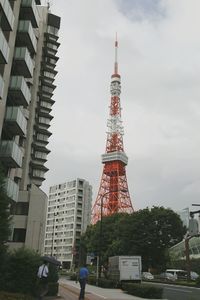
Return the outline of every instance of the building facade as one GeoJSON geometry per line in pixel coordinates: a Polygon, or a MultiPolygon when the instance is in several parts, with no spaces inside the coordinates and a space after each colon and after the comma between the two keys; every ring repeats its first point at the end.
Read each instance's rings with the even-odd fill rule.
{"type": "Polygon", "coordinates": [[[43,249],[43,245],[45,230],[45,221],[47,202],[47,196],[40,188],[45,178],[45,174],[48,170],[45,165],[49,151],[47,147],[48,139],[51,134],[49,130],[50,123],[52,119],[51,110],[54,103],[53,96],[53,92],[55,88],[54,81],[56,73],[55,67],[58,59],[57,54],[57,50],[59,46],[58,39],[58,32],[60,25],[60,18],[52,14],[47,7],[41,5],[40,0],[0,0],[0,117],[0,161],[4,170],[6,179],[6,190],[8,195],[11,200],[12,228],[12,232],[9,243],[10,248],[14,248],[25,246],[33,249],[41,253],[43,249]]]}
{"type": "Polygon", "coordinates": [[[91,219],[92,191],[92,187],[85,179],[78,179],[61,184],[52,186],[50,186],[48,203],[45,242],[45,247],[44,251],[45,255],[55,256],[62,264],[65,269],[72,269],[74,265],[78,265],[80,253],[80,235],[85,232],[87,227],[90,223],[91,219]]]}

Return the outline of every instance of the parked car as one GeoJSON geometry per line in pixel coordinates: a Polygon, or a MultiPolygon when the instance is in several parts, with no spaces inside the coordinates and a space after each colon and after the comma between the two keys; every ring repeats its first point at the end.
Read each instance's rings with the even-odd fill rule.
{"type": "Polygon", "coordinates": [[[167,272],[162,272],[164,273],[161,273],[158,277],[163,280],[168,281],[176,281],[177,277],[172,274],[167,272]]]}
{"type": "Polygon", "coordinates": [[[149,280],[153,280],[154,278],[154,276],[149,272],[142,272],[142,279],[149,280]]]}
{"type": "Polygon", "coordinates": [[[168,269],[164,272],[170,273],[176,277],[176,279],[185,280],[187,279],[187,271],[179,269],[168,269]]]}
{"type": "MultiPolygon", "coordinates": [[[[187,280],[187,272],[186,270],[174,269],[168,269],[164,272],[170,273],[176,277],[176,279],[185,280],[187,280]]],[[[199,276],[196,272],[191,271],[191,280],[196,280],[199,276]]]]}
{"type": "Polygon", "coordinates": [[[200,276],[195,272],[191,271],[190,276],[191,274],[191,280],[195,280],[200,276]]]}

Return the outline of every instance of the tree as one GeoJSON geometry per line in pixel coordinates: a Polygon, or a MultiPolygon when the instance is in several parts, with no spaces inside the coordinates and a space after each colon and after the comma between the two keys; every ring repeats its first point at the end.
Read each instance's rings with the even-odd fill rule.
{"type": "Polygon", "coordinates": [[[4,261],[2,259],[2,255],[4,255],[6,251],[7,248],[6,243],[8,240],[10,233],[10,219],[11,221],[9,207],[10,204],[9,199],[6,193],[5,188],[5,179],[2,166],[0,164],[0,261],[4,261]]]}
{"type": "MultiPolygon", "coordinates": [[[[102,260],[105,264],[109,256],[120,255],[142,255],[143,268],[145,270],[151,267],[164,269],[169,258],[167,250],[172,246],[181,241],[185,232],[185,229],[179,216],[170,209],[167,209],[163,207],[154,207],[151,209],[147,208],[133,213],[134,214],[115,214],[108,217],[103,217],[102,222],[101,252],[103,255],[102,260]]],[[[82,238],[82,242],[87,249],[87,252],[94,252],[98,253],[99,248],[100,230],[100,221],[96,224],[90,226],[82,238]]]]}

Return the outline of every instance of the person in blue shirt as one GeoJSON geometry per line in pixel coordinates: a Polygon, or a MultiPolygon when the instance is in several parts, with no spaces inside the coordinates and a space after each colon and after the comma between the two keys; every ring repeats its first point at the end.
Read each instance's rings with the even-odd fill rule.
{"type": "Polygon", "coordinates": [[[79,273],[79,277],[80,289],[81,287],[80,291],[79,300],[84,300],[85,294],[85,288],[87,280],[87,278],[89,274],[89,272],[86,265],[84,265],[84,266],[80,268],[79,273]]]}

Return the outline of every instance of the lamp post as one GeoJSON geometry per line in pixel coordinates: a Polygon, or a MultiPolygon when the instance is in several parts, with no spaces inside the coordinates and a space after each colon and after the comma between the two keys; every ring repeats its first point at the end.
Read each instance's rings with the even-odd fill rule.
{"type": "Polygon", "coordinates": [[[101,256],[102,258],[101,254],[102,244],[102,231],[103,219],[102,221],[103,217],[103,200],[105,196],[111,193],[118,192],[127,192],[127,189],[121,189],[119,190],[109,191],[105,193],[101,196],[100,207],[100,217],[101,215],[100,224],[100,229],[99,246],[99,254],[97,258],[97,281],[98,283],[98,278],[101,278],[101,265],[102,261],[101,256]]]}

